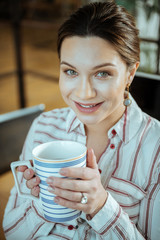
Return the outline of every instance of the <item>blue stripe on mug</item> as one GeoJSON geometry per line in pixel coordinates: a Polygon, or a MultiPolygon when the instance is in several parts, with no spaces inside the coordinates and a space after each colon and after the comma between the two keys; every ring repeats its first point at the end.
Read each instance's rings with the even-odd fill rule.
{"type": "Polygon", "coordinates": [[[79,164],[85,160],[86,158],[86,156],[83,157],[77,160],[69,162],[61,163],[52,163],[54,162],[49,163],[39,162],[38,160],[34,159],[36,165],[47,168],[63,168],[73,166],[79,164]]]}
{"type": "Polygon", "coordinates": [[[43,197],[41,197],[42,202],[53,205],[59,205],[53,201],[55,200],[49,200],[43,197]]]}
{"type": "Polygon", "coordinates": [[[53,195],[46,194],[40,191],[40,194],[48,197],[54,197],[56,195],[52,194],[53,195]]]}
{"type": "Polygon", "coordinates": [[[38,173],[35,174],[41,178],[42,176],[43,178],[47,176],[41,175],[38,173]]]}
{"type": "Polygon", "coordinates": [[[69,209],[65,207],[58,208],[55,208],[49,207],[44,204],[42,204],[43,207],[53,210],[60,210],[69,209]]]}
{"type": "Polygon", "coordinates": [[[59,172],[55,171],[57,172],[49,171],[42,170],[36,167],[36,169],[35,167],[36,171],[40,171],[41,172],[53,174],[57,173],[59,172]]]}
{"type": "Polygon", "coordinates": [[[48,190],[40,186],[40,189],[47,191],[45,190],[49,191],[48,190]]]}
{"type": "Polygon", "coordinates": [[[43,185],[48,186],[48,183],[47,185],[46,181],[41,180],[40,183],[43,185]]]}
{"type": "MultiPolygon", "coordinates": [[[[52,174],[58,174],[59,172],[60,171],[55,171],[57,172],[43,170],[39,168],[36,167],[35,169],[37,169],[35,170],[43,173],[52,174]]],[[[86,163],[84,163],[84,164],[79,167],[85,167],[86,165],[86,163]]],[[[44,177],[38,173],[37,174],[39,176],[41,176],[44,177]]],[[[83,163],[83,162],[82,161],[82,163],[83,163]]]]}
{"type": "MultiPolygon", "coordinates": [[[[39,174],[40,173],[37,173],[35,174],[41,178],[48,178],[48,176],[39,174]]],[[[58,174],[59,174],[59,172],[55,172],[58,174]]],[[[46,171],[45,173],[47,173],[46,171]]]]}
{"type": "Polygon", "coordinates": [[[74,212],[77,212],[77,210],[73,210],[69,212],[63,213],[65,212],[61,213],[49,212],[44,209],[43,210],[43,211],[50,214],[59,215],[65,215],[70,214],[74,212]]]}
{"type": "Polygon", "coordinates": [[[74,219],[79,217],[81,214],[81,212],[77,214],[70,217],[62,218],[58,218],[47,216],[45,213],[44,216],[45,218],[50,221],[55,222],[65,222],[70,221],[74,219]]]}

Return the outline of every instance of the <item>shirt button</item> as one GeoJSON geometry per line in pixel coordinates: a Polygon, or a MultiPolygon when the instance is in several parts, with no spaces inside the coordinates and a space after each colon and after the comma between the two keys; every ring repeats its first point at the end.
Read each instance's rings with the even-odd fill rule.
{"type": "Polygon", "coordinates": [[[69,230],[73,230],[74,226],[73,228],[73,225],[69,225],[68,228],[69,230]]]}
{"type": "Polygon", "coordinates": [[[114,135],[116,135],[116,132],[114,128],[112,131],[113,136],[114,135]]]}
{"type": "Polygon", "coordinates": [[[112,143],[110,146],[111,149],[114,149],[115,147],[114,143],[113,145],[112,143]]]}
{"type": "Polygon", "coordinates": [[[102,173],[102,170],[100,169],[98,169],[100,174],[102,173]]]}
{"type": "Polygon", "coordinates": [[[86,217],[89,222],[91,219],[92,219],[90,215],[88,214],[87,213],[86,217]]]}

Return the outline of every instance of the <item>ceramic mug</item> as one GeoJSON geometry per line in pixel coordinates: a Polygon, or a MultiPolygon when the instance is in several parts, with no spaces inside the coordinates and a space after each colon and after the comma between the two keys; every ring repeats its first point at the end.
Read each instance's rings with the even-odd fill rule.
{"type": "Polygon", "coordinates": [[[64,178],[63,176],[58,173],[61,168],[74,167],[86,167],[86,154],[87,150],[86,146],[80,143],[71,141],[54,141],[38,145],[37,147],[33,149],[32,153],[33,157],[33,165],[32,167],[30,161],[17,161],[11,163],[11,168],[15,181],[15,185],[16,185],[19,196],[30,199],[38,201],[41,206],[43,210],[43,214],[45,219],[52,222],[63,222],[70,221],[79,217],[81,213],[79,210],[72,209],[61,206],[54,202],[55,195],[51,193],[47,190],[48,186],[46,179],[51,176],[59,177],[64,178]],[[25,165],[34,170],[36,175],[40,177],[40,185],[39,183],[40,191],[39,198],[35,197],[30,194],[21,192],[19,183],[17,178],[17,174],[16,167],[21,165],[25,165]]]}

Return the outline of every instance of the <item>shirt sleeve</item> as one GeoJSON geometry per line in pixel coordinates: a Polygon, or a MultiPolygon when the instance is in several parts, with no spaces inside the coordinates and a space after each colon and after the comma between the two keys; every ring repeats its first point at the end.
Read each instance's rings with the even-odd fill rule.
{"type": "Polygon", "coordinates": [[[138,225],[138,229],[142,232],[143,232],[146,239],[149,239],[156,240],[160,238],[160,164],[157,165],[159,166],[157,166],[154,174],[150,184],[147,190],[147,195],[141,202],[140,212],[138,225]]]}
{"type": "MultiPolygon", "coordinates": [[[[54,226],[54,223],[48,222],[44,219],[42,214],[41,209],[38,204],[34,201],[19,197],[17,191],[15,187],[13,187],[5,210],[3,221],[3,227],[5,236],[7,240],[11,240],[15,239],[17,240],[24,239],[34,239],[40,236],[47,236],[54,226]]],[[[28,160],[32,159],[31,152],[32,154],[33,142],[35,129],[37,122],[37,118],[33,123],[29,132],[26,139],[20,159],[21,161],[28,160]]],[[[21,191],[25,192],[29,191],[26,186],[26,181],[23,177],[23,173],[18,173],[18,180],[21,187],[21,191]]]]}
{"type": "Polygon", "coordinates": [[[85,219],[88,223],[94,230],[97,234],[101,236],[101,239],[112,239],[117,240],[121,239],[136,240],[141,240],[145,238],[139,233],[135,226],[130,220],[128,216],[123,210],[117,202],[111,195],[112,194],[108,193],[108,198],[106,203],[100,211],[90,220],[85,219]]]}
{"type": "Polygon", "coordinates": [[[101,239],[124,239],[135,240],[150,239],[155,240],[159,239],[160,233],[160,226],[159,228],[160,217],[160,167],[158,167],[154,176],[148,189],[147,194],[142,200],[140,204],[139,219],[136,226],[130,219],[127,213],[125,213],[116,200],[112,197],[110,193],[108,193],[108,198],[105,205],[103,207],[90,221],[86,219],[85,215],[82,215],[88,223],[94,230],[97,234],[101,236],[101,239]]]}

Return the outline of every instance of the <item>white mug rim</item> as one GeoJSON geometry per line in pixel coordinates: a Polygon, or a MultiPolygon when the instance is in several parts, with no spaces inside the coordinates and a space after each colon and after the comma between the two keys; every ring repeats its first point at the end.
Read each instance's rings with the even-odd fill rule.
{"type": "Polygon", "coordinates": [[[73,141],[67,140],[66,141],[64,140],[61,141],[61,140],[57,141],[52,141],[40,144],[33,149],[32,151],[33,159],[34,159],[41,162],[52,163],[50,162],[56,163],[71,162],[76,160],[85,156],[87,151],[87,147],[81,143],[73,141]],[[54,159],[42,158],[35,155],[34,152],[38,149],[36,148],[40,148],[42,144],[45,145],[47,145],[53,143],[60,143],[58,142],[64,143],[68,143],[80,145],[83,147],[84,147],[84,152],[81,154],[77,156],[68,158],[60,159],[56,159],[56,158],[54,159]]]}

